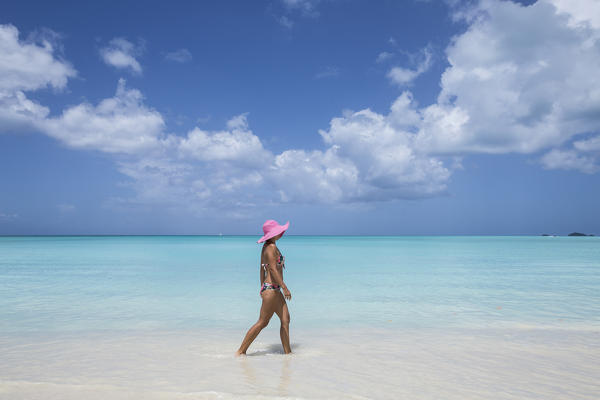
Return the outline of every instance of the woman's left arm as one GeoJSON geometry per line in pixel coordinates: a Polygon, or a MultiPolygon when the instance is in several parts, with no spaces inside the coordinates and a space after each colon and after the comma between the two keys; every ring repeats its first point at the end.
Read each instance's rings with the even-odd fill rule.
{"type": "Polygon", "coordinates": [[[260,278],[261,286],[263,285],[266,277],[266,272],[262,265],[258,268],[260,268],[260,278]]]}

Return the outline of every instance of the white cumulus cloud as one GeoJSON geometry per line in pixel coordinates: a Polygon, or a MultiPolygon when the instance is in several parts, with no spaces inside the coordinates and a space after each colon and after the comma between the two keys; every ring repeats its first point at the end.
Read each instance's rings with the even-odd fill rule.
{"type": "Polygon", "coordinates": [[[181,139],[178,147],[179,151],[182,156],[204,161],[234,161],[239,164],[256,165],[263,165],[273,156],[264,149],[260,139],[249,130],[247,119],[247,112],[229,120],[227,124],[227,130],[214,132],[209,132],[196,128],[189,132],[185,138],[181,139]]]}
{"type": "Polygon", "coordinates": [[[101,101],[97,106],[88,103],[84,103],[65,109],[60,116],[43,120],[37,124],[43,132],[61,141],[70,147],[84,149],[94,149],[110,153],[120,153],[131,154],[156,149],[163,143],[164,120],[159,112],[143,105],[143,96],[138,90],[125,88],[125,80],[120,78],[115,96],[101,101]]]}
{"type": "Polygon", "coordinates": [[[272,193],[279,202],[311,203],[334,203],[356,201],[361,197],[361,186],[359,181],[358,170],[351,160],[345,159],[338,156],[334,147],[324,151],[319,150],[309,151],[298,149],[286,150],[276,156],[274,162],[266,167],[265,174],[272,184],[272,193]]]}
{"type": "Polygon", "coordinates": [[[582,152],[600,152],[600,135],[588,139],[576,141],[573,144],[576,149],[582,152]]]}
{"type": "Polygon", "coordinates": [[[600,126],[600,80],[592,78],[600,68],[600,54],[597,33],[589,24],[575,27],[570,22],[565,9],[559,11],[550,1],[541,0],[530,6],[524,6],[508,1],[482,0],[471,15],[470,25],[466,32],[454,38],[446,52],[450,64],[441,77],[441,92],[436,103],[422,110],[423,120],[418,140],[419,149],[440,153],[505,153],[509,152],[530,153],[561,145],[577,134],[598,130],[600,126]]]}
{"type": "Polygon", "coordinates": [[[321,130],[320,133],[326,143],[336,148],[336,154],[352,161],[359,172],[360,181],[365,186],[363,197],[368,198],[372,197],[382,199],[419,197],[436,195],[445,191],[450,172],[441,161],[424,153],[416,151],[414,142],[417,134],[410,132],[404,122],[418,117],[410,104],[410,94],[406,91],[392,106],[388,115],[379,114],[368,109],[363,110],[332,120],[328,131],[321,130]]]}
{"type": "Polygon", "coordinates": [[[572,150],[567,150],[553,149],[541,157],[540,161],[544,168],[549,169],[554,169],[577,170],[584,173],[592,174],[600,170],[600,168],[592,157],[579,155],[578,153],[572,150]]]}
{"type": "Polygon", "coordinates": [[[137,74],[142,74],[142,67],[136,58],[142,54],[142,46],[137,46],[123,38],[115,38],[110,41],[108,46],[100,49],[100,55],[105,63],[116,68],[124,69],[128,69],[137,74]]]}
{"type": "MultiPolygon", "coordinates": [[[[411,68],[399,67],[397,66],[390,69],[387,74],[388,78],[394,83],[400,86],[405,86],[410,84],[419,76],[427,71],[431,67],[432,59],[432,50],[428,47],[426,47],[419,52],[417,64],[415,68],[411,68]]],[[[391,57],[391,54],[383,52],[379,55],[376,61],[381,62],[391,57]]]]}
{"type": "Polygon", "coordinates": [[[40,35],[36,42],[19,40],[19,30],[11,24],[0,25],[0,132],[13,132],[25,129],[30,129],[34,126],[34,122],[41,120],[49,114],[49,109],[26,97],[26,92],[50,87],[59,90],[64,89],[69,78],[76,76],[78,72],[67,62],[57,57],[53,44],[40,35]]]}
{"type": "Polygon", "coordinates": [[[559,13],[564,13],[568,16],[570,25],[574,27],[581,26],[585,27],[587,25],[594,29],[600,29],[600,2],[595,0],[549,0],[557,9],[559,13]]]}
{"type": "Polygon", "coordinates": [[[12,25],[0,25],[0,90],[13,91],[29,91],[51,86],[58,89],[65,88],[68,78],[76,76],[76,72],[68,62],[58,59],[54,53],[55,49],[49,41],[44,40],[40,43],[24,42],[19,39],[18,29],[12,25]]]}

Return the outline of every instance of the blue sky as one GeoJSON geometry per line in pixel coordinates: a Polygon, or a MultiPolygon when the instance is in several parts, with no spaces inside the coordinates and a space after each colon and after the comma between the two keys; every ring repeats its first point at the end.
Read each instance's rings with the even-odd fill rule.
{"type": "Polygon", "coordinates": [[[456,1],[275,0],[269,1],[145,2],[144,6],[130,2],[3,2],[0,11],[0,234],[259,234],[265,218],[290,223],[289,234],[564,234],[574,231],[600,234],[600,215],[597,204],[600,193],[600,80],[594,78],[600,68],[600,4],[593,0],[498,1],[456,1]]]}

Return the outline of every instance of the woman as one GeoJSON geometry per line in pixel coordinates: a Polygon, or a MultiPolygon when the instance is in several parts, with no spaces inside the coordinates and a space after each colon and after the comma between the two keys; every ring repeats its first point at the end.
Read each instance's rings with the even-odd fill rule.
{"type": "Polygon", "coordinates": [[[276,313],[281,321],[280,334],[284,352],[287,354],[291,353],[289,341],[289,327],[290,317],[286,301],[284,300],[291,300],[291,294],[283,280],[283,269],[285,266],[285,261],[283,256],[277,247],[275,242],[280,239],[289,226],[289,221],[284,225],[279,225],[275,220],[267,220],[263,225],[264,236],[256,242],[258,243],[265,242],[261,252],[260,280],[261,284],[260,294],[262,298],[262,304],[258,321],[249,329],[239,349],[237,350],[236,355],[246,354],[248,348],[263,328],[267,326],[273,314],[276,313]]]}

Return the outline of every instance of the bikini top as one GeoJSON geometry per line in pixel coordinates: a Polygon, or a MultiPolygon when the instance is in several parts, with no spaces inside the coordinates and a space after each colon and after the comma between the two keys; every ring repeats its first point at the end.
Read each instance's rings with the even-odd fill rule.
{"type": "MultiPolygon", "coordinates": [[[[282,266],[282,268],[285,268],[285,258],[280,252],[279,257],[277,260],[277,266],[282,266]]],[[[269,263],[262,263],[261,265],[266,271],[269,263]]]]}

